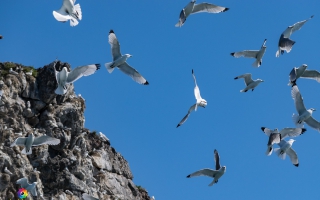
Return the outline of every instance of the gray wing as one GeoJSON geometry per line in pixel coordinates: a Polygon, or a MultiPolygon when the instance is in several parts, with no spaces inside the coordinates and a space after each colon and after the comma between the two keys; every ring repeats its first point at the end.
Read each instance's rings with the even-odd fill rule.
{"type": "Polygon", "coordinates": [[[280,131],[281,137],[281,139],[283,139],[287,137],[296,137],[304,133],[307,130],[304,128],[285,128],[280,131]]]}
{"type": "Polygon", "coordinates": [[[139,72],[130,66],[125,62],[117,67],[124,73],[128,75],[135,81],[140,84],[147,85],[149,85],[148,81],[141,75],[140,76],[139,72]]]}
{"type": "Polygon", "coordinates": [[[291,161],[293,165],[295,165],[297,167],[299,166],[299,162],[298,159],[296,152],[291,148],[289,148],[286,152],[290,158],[291,161]]]}
{"type": "Polygon", "coordinates": [[[304,78],[306,78],[313,79],[320,83],[320,73],[318,71],[314,70],[305,70],[304,73],[299,77],[304,78]]]}
{"type": "Polygon", "coordinates": [[[74,82],[83,76],[88,76],[94,74],[99,68],[100,70],[100,64],[91,64],[93,65],[88,65],[77,67],[71,71],[68,75],[66,82],[68,83],[72,83],[74,82]]]}
{"type": "Polygon", "coordinates": [[[27,188],[30,184],[28,182],[27,178],[20,178],[22,179],[18,179],[16,182],[16,184],[21,184],[19,185],[23,188],[27,188]]]}
{"type": "Polygon", "coordinates": [[[275,144],[280,143],[281,140],[280,135],[279,133],[272,133],[272,135],[271,133],[269,137],[268,144],[266,145],[271,145],[275,144]]]}
{"type": "Polygon", "coordinates": [[[246,74],[244,74],[234,78],[235,79],[244,78],[246,86],[247,86],[254,81],[252,80],[251,75],[252,74],[248,73],[246,74]]]}
{"type": "Polygon", "coordinates": [[[261,127],[261,130],[269,137],[272,132],[273,131],[265,127],[261,127]]]}
{"type": "Polygon", "coordinates": [[[37,196],[36,185],[34,185],[34,187],[28,189],[28,191],[33,195],[31,196],[35,196],[33,197],[37,196]]]}
{"type": "Polygon", "coordinates": [[[208,176],[213,178],[218,171],[206,168],[204,169],[202,169],[193,173],[188,175],[187,178],[189,178],[197,176],[208,176]]]}
{"type": "Polygon", "coordinates": [[[306,120],[304,121],[311,127],[315,129],[320,132],[320,123],[311,116],[306,120]]]}
{"type": "Polygon", "coordinates": [[[216,170],[219,170],[221,168],[220,163],[220,159],[218,151],[215,149],[214,152],[214,158],[216,165],[216,170]]]}
{"type": "Polygon", "coordinates": [[[99,199],[85,193],[83,193],[82,196],[83,200],[99,200],[99,199]]]}
{"type": "Polygon", "coordinates": [[[111,44],[111,48],[113,60],[114,61],[120,57],[121,57],[120,49],[120,45],[113,30],[110,30],[108,39],[109,41],[110,46],[111,44]]]}
{"type": "Polygon", "coordinates": [[[195,84],[194,93],[196,100],[198,100],[203,99],[201,97],[199,88],[196,81],[196,77],[195,77],[193,69],[192,68],[192,73],[195,84]]]}
{"type": "Polygon", "coordinates": [[[294,32],[301,29],[304,24],[309,20],[313,18],[313,14],[309,19],[301,21],[296,23],[291,26],[288,27],[283,33],[283,34],[285,38],[289,38],[293,32],[294,32]]]}
{"type": "Polygon", "coordinates": [[[228,10],[229,10],[229,8],[218,6],[213,4],[205,3],[201,3],[199,4],[195,4],[193,10],[192,9],[192,14],[201,12],[216,13],[224,12],[228,10]]]}
{"type": "Polygon", "coordinates": [[[37,137],[36,136],[32,145],[33,146],[37,146],[46,144],[51,145],[56,145],[60,143],[60,139],[57,139],[46,135],[42,135],[44,136],[37,137]]]}
{"type": "Polygon", "coordinates": [[[245,51],[235,52],[231,53],[231,56],[238,58],[242,56],[244,57],[251,58],[256,58],[258,53],[259,53],[259,50],[243,50],[245,51]]]}
{"type": "Polygon", "coordinates": [[[297,86],[298,85],[294,85],[292,88],[291,93],[292,97],[294,100],[295,105],[296,109],[299,114],[300,115],[307,111],[304,105],[303,100],[303,99],[297,86]]]}
{"type": "Polygon", "coordinates": [[[27,137],[20,137],[18,138],[9,146],[12,147],[16,145],[21,146],[25,146],[26,141],[27,139],[27,137]]]}
{"type": "Polygon", "coordinates": [[[289,79],[291,83],[294,83],[296,80],[297,75],[296,74],[296,69],[298,69],[294,67],[291,71],[289,75],[289,79]]]}
{"type": "Polygon", "coordinates": [[[181,120],[177,126],[178,127],[182,125],[188,118],[191,112],[195,110],[196,104],[195,104],[191,106],[188,111],[187,115],[181,120]]]}

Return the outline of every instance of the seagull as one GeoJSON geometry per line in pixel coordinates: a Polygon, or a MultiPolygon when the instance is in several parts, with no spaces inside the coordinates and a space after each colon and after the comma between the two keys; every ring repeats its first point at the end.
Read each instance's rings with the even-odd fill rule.
{"type": "Polygon", "coordinates": [[[56,80],[58,84],[58,86],[56,90],[55,91],[56,94],[62,95],[66,93],[68,88],[67,89],[67,85],[72,83],[74,82],[83,76],[87,76],[91,75],[97,71],[99,68],[100,70],[100,64],[93,64],[89,65],[81,66],[77,67],[70,72],[68,72],[66,67],[63,67],[61,71],[60,72],[56,71],[55,67],[53,67],[55,71],[56,76],[56,80]]]}
{"type": "Polygon", "coordinates": [[[147,85],[149,85],[149,82],[136,70],[129,65],[126,61],[129,57],[133,57],[131,56],[133,55],[127,54],[122,55],[120,51],[120,45],[113,30],[110,30],[108,39],[111,46],[112,55],[113,59],[113,62],[106,63],[105,66],[109,73],[112,73],[115,67],[116,67],[124,73],[129,76],[135,81],[140,84],[147,85]]]}
{"type": "Polygon", "coordinates": [[[17,180],[16,184],[20,184],[21,188],[23,188],[27,190],[28,192],[32,194],[32,196],[37,196],[36,186],[37,182],[33,182],[32,184],[29,184],[27,178],[22,178],[18,180],[17,180]]]}
{"type": "Polygon", "coordinates": [[[316,110],[313,108],[311,108],[307,110],[306,109],[303,102],[303,99],[297,86],[298,85],[294,85],[292,88],[291,93],[292,97],[294,100],[295,105],[297,112],[298,110],[298,116],[297,114],[293,114],[292,119],[293,117],[293,122],[295,123],[296,127],[301,128],[303,127],[303,122],[307,123],[309,126],[315,129],[320,132],[320,123],[312,117],[312,113],[316,110]]]}
{"type": "Polygon", "coordinates": [[[186,177],[189,178],[196,176],[208,176],[214,178],[214,180],[208,185],[211,186],[216,183],[217,183],[219,178],[226,172],[226,166],[222,166],[221,168],[220,164],[219,159],[220,161],[219,155],[217,150],[215,148],[214,153],[214,157],[216,164],[216,170],[208,169],[209,168],[202,169],[191,174],[186,177]]]}
{"type": "Polygon", "coordinates": [[[301,21],[296,23],[291,26],[288,26],[286,30],[281,34],[278,45],[278,50],[276,53],[276,57],[279,57],[281,52],[281,56],[285,50],[288,54],[290,52],[292,48],[295,43],[295,41],[294,41],[289,38],[293,32],[294,32],[301,29],[302,26],[309,20],[313,18],[313,14],[309,19],[301,21]]]}
{"type": "Polygon", "coordinates": [[[244,78],[245,83],[246,85],[246,89],[245,87],[242,91],[241,89],[240,92],[246,92],[251,89],[252,89],[252,92],[256,86],[257,87],[261,82],[265,82],[264,81],[260,79],[254,80],[252,80],[251,75],[250,73],[246,73],[246,74],[241,75],[234,78],[235,80],[240,78],[244,78]]]}
{"type": "Polygon", "coordinates": [[[9,73],[14,75],[18,75],[18,72],[14,71],[11,67],[9,70],[9,73]]]}
{"type": "Polygon", "coordinates": [[[87,194],[88,193],[83,193],[82,196],[83,200],[99,200],[99,199],[87,194]]]}
{"type": "Polygon", "coordinates": [[[273,144],[277,144],[281,142],[280,141],[287,137],[296,137],[304,133],[307,130],[304,128],[285,128],[283,129],[279,132],[277,128],[273,130],[271,130],[265,127],[261,127],[262,130],[269,138],[267,146],[268,146],[267,148],[266,155],[270,156],[272,153],[273,147],[272,149],[273,144]]]}
{"type": "Polygon", "coordinates": [[[293,143],[296,140],[290,139],[289,141],[281,140],[282,141],[278,144],[280,148],[275,148],[274,150],[280,158],[284,160],[286,156],[287,153],[293,165],[297,167],[299,166],[299,163],[297,155],[295,151],[291,148],[293,143]]]}
{"type": "Polygon", "coordinates": [[[319,72],[315,70],[306,70],[307,66],[308,65],[304,64],[298,68],[294,67],[290,73],[289,75],[289,79],[290,81],[288,85],[294,85],[296,84],[296,80],[301,77],[302,78],[314,79],[315,80],[320,83],[320,72],[319,72]]]}
{"type": "Polygon", "coordinates": [[[10,147],[16,146],[16,145],[25,147],[22,151],[21,153],[24,154],[32,154],[32,146],[37,146],[46,144],[51,145],[56,145],[60,143],[60,139],[57,139],[46,135],[38,137],[34,137],[33,133],[29,133],[28,136],[29,137],[19,137],[12,143],[10,147]]]}
{"type": "Polygon", "coordinates": [[[192,0],[191,2],[184,7],[180,13],[179,20],[179,22],[174,26],[177,27],[181,27],[185,22],[187,17],[191,14],[203,12],[214,13],[218,13],[227,11],[229,8],[218,6],[213,4],[205,3],[195,4],[196,0],[192,0]]]}
{"type": "Polygon", "coordinates": [[[32,68],[30,71],[25,73],[26,75],[30,75],[31,76],[33,72],[32,68]]]}
{"type": "Polygon", "coordinates": [[[6,168],[8,167],[5,167],[4,172],[10,175],[12,175],[12,173],[6,168]]]}
{"type": "Polygon", "coordinates": [[[201,97],[199,88],[196,81],[196,77],[195,77],[193,69],[192,70],[192,75],[195,83],[194,94],[196,99],[196,103],[189,108],[191,109],[189,109],[187,114],[180,122],[177,126],[178,127],[182,125],[188,118],[191,112],[195,110],[196,112],[198,106],[203,107],[207,106],[207,101],[201,97]]]}
{"type": "Polygon", "coordinates": [[[97,133],[96,131],[96,135],[98,136],[100,140],[104,142],[109,141],[109,139],[101,132],[97,133]]]}
{"type": "Polygon", "coordinates": [[[76,1],[77,0],[63,0],[63,4],[61,8],[59,10],[55,11],[53,11],[53,15],[57,21],[63,22],[63,23],[69,20],[70,20],[70,26],[75,26],[79,24],[78,20],[81,20],[82,18],[82,12],[79,4],[74,5],[76,1]]]}
{"type": "Polygon", "coordinates": [[[266,44],[267,39],[265,39],[262,45],[260,50],[246,50],[238,52],[235,52],[231,53],[231,56],[238,58],[242,56],[245,57],[250,58],[254,58],[256,59],[252,66],[256,67],[260,67],[260,66],[262,63],[262,57],[264,56],[266,49],[265,42],[266,44]]]}

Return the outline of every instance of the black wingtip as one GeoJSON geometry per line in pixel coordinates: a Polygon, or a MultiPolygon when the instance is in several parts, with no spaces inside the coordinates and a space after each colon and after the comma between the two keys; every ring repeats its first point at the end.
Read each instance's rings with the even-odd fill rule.
{"type": "Polygon", "coordinates": [[[234,78],[235,80],[239,78],[237,77],[234,78]]]}
{"type": "Polygon", "coordinates": [[[4,36],[0,35],[0,39],[4,38],[2,37],[4,36]]]}
{"type": "Polygon", "coordinates": [[[99,64],[95,64],[97,68],[97,70],[99,70],[101,65],[99,64]]]}
{"type": "Polygon", "coordinates": [[[175,127],[177,128],[181,125],[179,124],[175,127]]]}
{"type": "Polygon", "coordinates": [[[294,164],[294,166],[298,167],[299,166],[299,162],[298,164],[294,164]]]}
{"type": "Polygon", "coordinates": [[[115,32],[111,29],[109,32],[109,34],[113,33],[115,32]]]}
{"type": "Polygon", "coordinates": [[[313,18],[315,16],[313,15],[309,18],[313,18]]]}
{"type": "Polygon", "coordinates": [[[192,74],[194,74],[193,68],[192,70],[192,74]]]}
{"type": "Polygon", "coordinates": [[[217,151],[218,150],[214,149],[214,153],[217,153],[217,151]]]}
{"type": "Polygon", "coordinates": [[[261,127],[261,131],[262,129],[263,133],[266,127],[261,127]]]}
{"type": "Polygon", "coordinates": [[[306,128],[302,128],[302,133],[300,134],[303,134],[307,129],[306,128]]]}
{"type": "Polygon", "coordinates": [[[297,42],[293,41],[292,46],[297,42]]]}
{"type": "Polygon", "coordinates": [[[226,8],[221,12],[225,12],[229,10],[231,8],[226,8]]]}
{"type": "Polygon", "coordinates": [[[149,85],[149,82],[147,81],[142,85],[149,85]]]}
{"type": "Polygon", "coordinates": [[[229,54],[232,56],[234,56],[235,52],[233,52],[229,54]]]}
{"type": "Polygon", "coordinates": [[[187,178],[190,178],[190,175],[188,175],[187,178]]]}
{"type": "Polygon", "coordinates": [[[297,85],[295,80],[294,82],[293,80],[292,84],[292,88],[293,87],[297,85]]]}

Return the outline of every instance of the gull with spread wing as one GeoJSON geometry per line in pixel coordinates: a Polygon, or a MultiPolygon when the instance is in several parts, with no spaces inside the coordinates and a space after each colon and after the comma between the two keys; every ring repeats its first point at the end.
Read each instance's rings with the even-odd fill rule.
{"type": "Polygon", "coordinates": [[[63,67],[61,71],[56,71],[55,65],[53,66],[56,76],[56,80],[58,84],[58,86],[56,90],[55,91],[56,94],[62,95],[66,93],[68,88],[67,86],[72,83],[74,82],[83,76],[88,76],[94,74],[99,68],[100,70],[100,64],[90,64],[92,65],[88,65],[76,67],[76,68],[69,72],[68,71],[66,67],[63,67]]]}
{"type": "Polygon", "coordinates": [[[34,182],[31,184],[28,183],[28,179],[26,178],[20,178],[22,179],[18,179],[16,182],[16,184],[20,184],[21,188],[23,188],[27,190],[28,192],[32,194],[32,196],[37,196],[36,186],[37,182],[34,182]]]}
{"type": "Polygon", "coordinates": [[[226,166],[220,166],[220,158],[217,150],[215,148],[214,153],[214,158],[216,165],[216,166],[215,170],[207,168],[203,169],[202,169],[191,174],[186,177],[189,178],[197,176],[208,176],[215,179],[208,185],[211,186],[216,183],[217,183],[219,178],[226,172],[226,166]]]}
{"type": "Polygon", "coordinates": [[[194,93],[196,99],[196,103],[189,108],[191,109],[189,109],[187,114],[180,122],[177,126],[178,127],[182,125],[188,118],[191,112],[195,110],[196,112],[198,106],[203,107],[207,106],[207,101],[201,97],[199,88],[196,81],[196,77],[195,77],[193,69],[192,70],[192,75],[194,79],[195,84],[194,93]]]}
{"type": "Polygon", "coordinates": [[[29,133],[28,136],[29,137],[19,137],[9,146],[11,147],[16,146],[16,145],[25,147],[22,151],[21,153],[24,154],[32,154],[32,146],[38,146],[46,144],[51,145],[57,145],[60,143],[60,139],[58,139],[45,135],[37,137],[34,137],[33,133],[29,133]]]}
{"type": "Polygon", "coordinates": [[[295,105],[297,112],[298,110],[298,116],[297,114],[293,114],[292,119],[293,117],[293,122],[295,123],[296,127],[301,128],[303,127],[303,122],[304,122],[313,128],[320,132],[320,123],[312,117],[312,114],[315,109],[311,108],[307,110],[306,110],[305,106],[303,102],[303,99],[297,86],[298,85],[293,85],[291,92],[292,97],[294,100],[295,105]]]}
{"type": "Polygon", "coordinates": [[[288,85],[294,85],[296,84],[296,80],[301,77],[302,78],[312,79],[315,80],[320,83],[320,73],[318,71],[314,70],[306,70],[307,66],[308,65],[304,64],[298,68],[294,67],[290,73],[289,75],[289,79],[290,81],[288,85]]]}
{"type": "Polygon", "coordinates": [[[285,128],[280,131],[276,128],[277,129],[272,130],[265,127],[261,127],[262,130],[269,138],[267,145],[267,148],[266,155],[270,156],[272,153],[273,148],[273,144],[277,144],[281,142],[281,140],[282,140],[287,137],[296,137],[304,133],[307,130],[304,128],[285,128]]]}
{"type": "Polygon", "coordinates": [[[280,148],[275,148],[274,150],[278,157],[284,160],[286,156],[287,153],[293,165],[297,167],[299,166],[299,163],[298,158],[296,152],[292,149],[292,145],[295,140],[291,139],[289,141],[281,140],[278,144],[280,148]]]}
{"type": "Polygon", "coordinates": [[[265,82],[264,81],[260,79],[254,80],[252,80],[251,75],[250,73],[246,73],[246,74],[241,75],[234,78],[235,80],[240,78],[244,78],[245,83],[246,87],[242,90],[239,91],[242,92],[246,92],[251,89],[252,89],[252,92],[256,86],[257,87],[261,82],[265,82]]]}
{"type": "Polygon", "coordinates": [[[256,67],[260,67],[260,66],[262,63],[262,57],[264,56],[266,49],[265,42],[266,44],[267,39],[265,39],[262,46],[260,50],[246,50],[238,52],[235,52],[231,53],[231,56],[238,58],[242,56],[248,58],[254,58],[256,59],[252,66],[256,67]]]}
{"type": "Polygon", "coordinates": [[[185,22],[187,18],[190,14],[201,13],[199,12],[217,13],[224,12],[228,10],[229,10],[229,8],[223,7],[208,3],[204,3],[196,4],[196,0],[193,0],[185,6],[180,13],[179,20],[179,22],[174,26],[179,27],[181,27],[185,22]]]}
{"type": "Polygon", "coordinates": [[[75,26],[79,24],[78,20],[81,20],[82,18],[82,12],[79,4],[74,5],[76,1],[77,0],[63,0],[63,4],[62,6],[59,10],[53,11],[53,15],[57,21],[63,22],[63,23],[69,20],[70,20],[70,26],[75,26]]]}
{"type": "Polygon", "coordinates": [[[116,67],[124,73],[129,76],[135,81],[140,84],[147,85],[149,85],[149,82],[136,70],[129,65],[126,61],[129,57],[133,57],[131,56],[133,55],[127,54],[122,55],[120,51],[120,43],[119,43],[115,34],[113,30],[110,30],[109,35],[109,42],[111,46],[111,51],[113,59],[113,62],[106,63],[105,66],[109,73],[112,73],[115,67],[116,67]]]}
{"type": "Polygon", "coordinates": [[[290,37],[292,33],[298,30],[300,30],[303,25],[309,20],[313,18],[313,14],[309,19],[301,21],[296,23],[291,26],[288,26],[286,30],[281,34],[278,45],[278,50],[276,53],[276,57],[278,57],[284,53],[285,50],[288,54],[290,52],[292,48],[295,43],[295,41],[291,40],[290,37]]]}

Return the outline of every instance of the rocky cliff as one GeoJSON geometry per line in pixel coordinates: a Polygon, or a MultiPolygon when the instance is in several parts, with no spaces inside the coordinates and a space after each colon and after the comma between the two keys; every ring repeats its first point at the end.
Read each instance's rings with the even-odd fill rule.
{"type": "Polygon", "coordinates": [[[112,199],[121,199],[125,200],[132,199],[150,199],[147,192],[134,184],[132,180],[133,176],[127,162],[120,153],[110,146],[110,142],[107,138],[89,130],[84,127],[84,117],[85,103],[83,99],[75,95],[72,83],[64,96],[54,94],[57,85],[54,72],[54,66],[58,72],[64,67],[70,68],[69,64],[56,61],[36,70],[32,68],[13,63],[0,63],[0,192],[0,199],[6,200],[11,199],[18,199],[17,192],[20,186],[16,184],[17,180],[24,177],[28,178],[29,182],[37,182],[37,188],[38,196],[33,198],[29,195],[26,199],[74,200],[81,199],[82,194],[86,193],[102,200],[112,199]],[[25,137],[28,133],[32,133],[36,136],[46,135],[60,139],[60,144],[55,146],[45,145],[33,147],[31,155],[21,154],[22,147],[17,146],[9,147],[17,137],[25,137]],[[14,72],[8,72],[11,67],[14,72]],[[8,173],[5,169],[9,170],[12,174],[8,173]]]}

